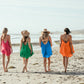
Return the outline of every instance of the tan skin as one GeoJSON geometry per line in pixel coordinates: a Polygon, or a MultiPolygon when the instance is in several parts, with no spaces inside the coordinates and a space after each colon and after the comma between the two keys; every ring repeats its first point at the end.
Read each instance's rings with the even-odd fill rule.
{"type": "MultiPolygon", "coordinates": [[[[45,45],[48,41],[49,40],[52,48],[52,40],[50,36],[48,37],[47,37],[44,39],[43,40],[40,36],[39,40],[39,44],[41,48],[41,40],[45,45]],[[44,41],[45,41],[45,42],[44,43],[44,41]]],[[[45,72],[47,72],[46,65],[47,58],[44,58],[44,66],[45,72]]],[[[50,56],[48,59],[48,71],[50,71],[50,65],[51,61],[50,60],[50,56]]]]}
{"type": "MultiPolygon", "coordinates": [[[[26,71],[27,73],[27,69],[28,59],[23,58],[23,65],[24,63],[23,71],[22,72],[26,71]]],[[[32,49],[30,44],[31,40],[30,38],[25,40],[27,41],[24,43],[26,46],[27,42],[30,49],[32,54],[32,49]]],[[[21,51],[23,40],[24,36],[21,41],[20,48],[21,51]]]]}
{"type": "MultiPolygon", "coordinates": [[[[7,56],[7,62],[5,67],[5,54],[2,54],[3,58],[3,64],[4,72],[8,72],[8,69],[7,68],[10,61],[10,56],[7,56]]],[[[1,37],[1,43],[2,41],[3,40],[4,40],[5,43],[8,39],[9,44],[12,50],[12,47],[10,39],[10,35],[7,35],[7,33],[5,33],[6,37],[3,39],[3,38],[4,33],[1,37]]]]}
{"type": "MultiPolygon", "coordinates": [[[[69,40],[71,51],[72,55],[73,54],[72,47],[72,36],[68,34],[68,36],[66,33],[65,31],[65,34],[61,35],[60,40],[61,44],[60,42],[60,47],[63,39],[64,42],[68,42],[69,40]]],[[[64,56],[63,57],[63,64],[65,69],[65,73],[67,71],[68,61],[68,57],[64,56]]]]}

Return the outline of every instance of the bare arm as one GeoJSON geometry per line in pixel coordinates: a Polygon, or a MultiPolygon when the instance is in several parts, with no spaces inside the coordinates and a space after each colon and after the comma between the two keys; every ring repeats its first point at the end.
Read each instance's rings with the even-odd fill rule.
{"type": "Polygon", "coordinates": [[[8,35],[8,41],[11,48],[12,50],[12,43],[11,45],[10,35],[8,35]]]}
{"type": "Polygon", "coordinates": [[[32,51],[31,45],[30,42],[31,44],[31,39],[29,38],[28,44],[31,51],[32,51]]]}
{"type": "Polygon", "coordinates": [[[52,40],[50,36],[49,35],[49,40],[52,48],[52,40]]]}
{"type": "Polygon", "coordinates": [[[20,45],[20,51],[22,47],[22,39],[20,45]]]}
{"type": "Polygon", "coordinates": [[[41,48],[41,36],[39,39],[39,44],[41,48]]]}
{"type": "Polygon", "coordinates": [[[62,34],[60,37],[60,46],[61,48],[62,38],[62,34]]]}
{"type": "Polygon", "coordinates": [[[24,32],[25,31],[21,31],[22,36],[24,32]]]}
{"type": "Polygon", "coordinates": [[[0,45],[2,45],[2,37],[1,35],[0,41],[0,45]]]}
{"type": "Polygon", "coordinates": [[[69,41],[70,43],[71,52],[73,55],[72,46],[72,36],[70,35],[69,41]]]}

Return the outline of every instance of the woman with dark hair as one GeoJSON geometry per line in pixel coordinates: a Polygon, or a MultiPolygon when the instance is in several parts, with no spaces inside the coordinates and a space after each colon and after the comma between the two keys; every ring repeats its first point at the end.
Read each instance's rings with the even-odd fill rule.
{"type": "Polygon", "coordinates": [[[33,50],[30,37],[29,36],[30,33],[26,30],[22,31],[21,33],[23,37],[21,40],[20,49],[20,57],[24,58],[23,59],[23,65],[24,63],[23,72],[22,70],[23,74],[26,70],[27,73],[27,67],[29,56],[30,58],[33,54],[33,50]]]}
{"type": "Polygon", "coordinates": [[[74,52],[73,46],[72,43],[72,36],[70,35],[71,31],[67,28],[65,28],[64,31],[65,32],[62,36],[61,34],[60,41],[60,52],[63,56],[63,64],[65,69],[65,73],[66,72],[68,64],[68,58],[72,56],[74,52]]]}

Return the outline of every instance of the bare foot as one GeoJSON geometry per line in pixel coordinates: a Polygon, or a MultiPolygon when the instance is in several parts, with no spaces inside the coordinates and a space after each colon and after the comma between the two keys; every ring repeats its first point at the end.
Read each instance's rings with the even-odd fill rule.
{"type": "Polygon", "coordinates": [[[25,69],[25,67],[23,67],[23,69],[22,73],[24,73],[25,69]]]}
{"type": "Polygon", "coordinates": [[[21,72],[24,73],[24,71],[21,72]]]}
{"type": "Polygon", "coordinates": [[[25,71],[28,72],[28,70],[25,71]]]}
{"type": "Polygon", "coordinates": [[[45,72],[48,72],[46,69],[45,72]]]}
{"type": "Polygon", "coordinates": [[[25,68],[26,72],[28,72],[27,67],[25,68]]]}
{"type": "Polygon", "coordinates": [[[5,69],[4,72],[8,72],[8,69],[5,69]]]}
{"type": "Polygon", "coordinates": [[[51,71],[50,67],[48,70],[49,71],[51,71]]]}
{"type": "Polygon", "coordinates": [[[66,70],[65,68],[65,72],[66,74],[66,70]]]}

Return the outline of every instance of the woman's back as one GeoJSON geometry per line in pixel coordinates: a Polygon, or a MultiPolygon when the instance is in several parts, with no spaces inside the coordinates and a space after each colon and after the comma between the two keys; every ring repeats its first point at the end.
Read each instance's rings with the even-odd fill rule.
{"type": "Polygon", "coordinates": [[[61,42],[60,49],[60,53],[64,56],[71,57],[72,56],[72,52],[74,52],[74,50],[72,44],[72,39],[71,35],[67,34],[65,34],[61,35],[61,39],[60,37],[61,42]]]}
{"type": "Polygon", "coordinates": [[[44,44],[47,44],[48,40],[49,42],[49,37],[47,37],[45,38],[43,39],[42,37],[41,40],[44,44]]]}
{"type": "Polygon", "coordinates": [[[63,34],[61,37],[61,42],[63,40],[66,44],[69,40],[69,43],[71,39],[71,35],[63,34]]]}

